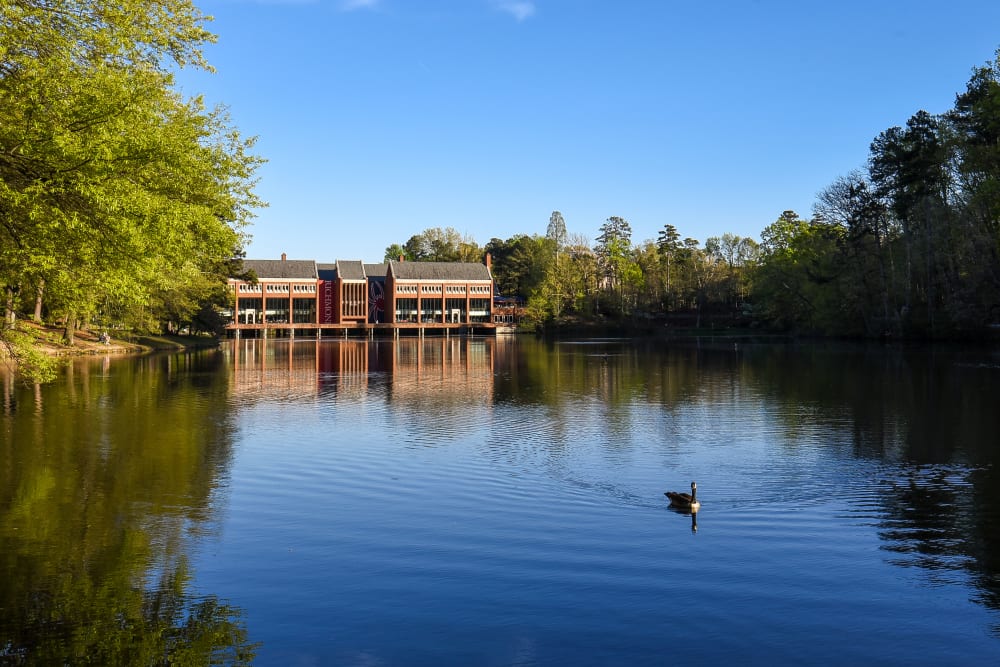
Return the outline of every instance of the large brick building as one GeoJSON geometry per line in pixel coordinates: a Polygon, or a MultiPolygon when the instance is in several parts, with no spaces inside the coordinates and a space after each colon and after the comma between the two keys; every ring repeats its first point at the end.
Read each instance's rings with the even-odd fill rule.
{"type": "Polygon", "coordinates": [[[468,329],[492,327],[493,281],[489,254],[484,264],[392,261],[381,264],[367,264],[360,261],[338,261],[334,263],[318,263],[313,260],[290,260],[283,254],[281,260],[243,260],[244,269],[253,272],[257,280],[229,279],[229,287],[233,300],[228,328],[236,333],[253,331],[257,335],[294,335],[298,332],[322,336],[324,330],[364,329],[370,332],[382,328],[398,331],[402,329],[468,329]]]}

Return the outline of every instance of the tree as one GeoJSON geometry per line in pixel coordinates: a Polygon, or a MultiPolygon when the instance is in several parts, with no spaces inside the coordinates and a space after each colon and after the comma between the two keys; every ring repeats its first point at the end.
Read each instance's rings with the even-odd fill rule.
{"type": "Polygon", "coordinates": [[[386,249],[385,260],[398,260],[401,255],[408,261],[460,262],[482,262],[483,250],[470,235],[463,236],[453,228],[429,228],[418,234],[411,236],[402,247],[395,243],[386,249]]]}
{"type": "Polygon", "coordinates": [[[962,252],[962,278],[949,303],[954,319],[969,326],[1000,323],[1000,49],[994,60],[974,69],[965,91],[957,96],[954,109],[947,115],[952,132],[961,194],[960,207],[955,218],[956,233],[954,237],[962,252]]]}
{"type": "Polygon", "coordinates": [[[705,241],[705,253],[721,264],[724,276],[722,280],[720,300],[726,303],[734,314],[738,316],[742,310],[743,303],[748,295],[750,274],[756,263],[759,252],[758,243],[752,239],[725,232],[721,237],[711,237],[705,241]]]}
{"type": "Polygon", "coordinates": [[[562,215],[559,211],[552,211],[546,233],[546,238],[550,239],[555,245],[557,253],[566,245],[567,239],[567,232],[565,222],[562,215]]]}
{"type": "Polygon", "coordinates": [[[629,308],[627,296],[628,290],[637,284],[637,268],[632,257],[631,228],[626,219],[613,215],[601,226],[595,249],[604,284],[604,289],[610,294],[615,296],[619,313],[624,315],[629,308]]]}
{"type": "Polygon", "coordinates": [[[413,258],[408,256],[405,247],[399,244],[392,244],[386,248],[383,259],[387,262],[390,261],[400,261],[401,259],[409,261],[413,261],[413,258]]]}
{"type": "MultiPolygon", "coordinates": [[[[255,140],[242,138],[222,109],[206,110],[200,98],[184,99],[174,91],[169,67],[191,65],[207,68],[200,47],[215,38],[203,26],[207,19],[188,1],[142,3],[134,0],[113,3],[77,0],[18,0],[0,8],[0,287],[30,296],[30,301],[13,306],[42,310],[37,298],[42,284],[49,312],[61,316],[66,325],[66,338],[71,341],[77,320],[91,318],[108,302],[143,309],[159,278],[183,262],[194,262],[199,272],[223,278],[230,258],[241,253],[246,238],[243,231],[255,208],[264,204],[254,194],[254,173],[262,161],[251,153],[255,140]]],[[[0,329],[0,338],[11,328],[0,329]]]]}
{"type": "Polygon", "coordinates": [[[854,276],[847,283],[848,294],[847,301],[859,317],[864,320],[866,333],[873,336],[901,334],[899,318],[893,244],[898,235],[888,205],[875,192],[867,175],[858,170],[838,179],[819,194],[814,209],[816,216],[847,229],[846,240],[847,263],[844,269],[854,276]]]}
{"type": "Polygon", "coordinates": [[[672,267],[676,264],[677,254],[681,248],[680,235],[676,227],[670,224],[665,224],[658,236],[657,249],[665,266],[664,298],[663,303],[665,312],[670,312],[673,301],[672,267]]]}
{"type": "Polygon", "coordinates": [[[633,282],[633,266],[629,261],[631,257],[631,228],[626,219],[613,215],[601,226],[595,249],[604,284],[604,288],[608,293],[616,296],[619,313],[624,314],[627,309],[625,294],[626,286],[633,282]]]}
{"type": "Polygon", "coordinates": [[[505,241],[494,237],[485,247],[485,251],[491,254],[494,279],[497,291],[504,296],[516,296],[528,300],[545,278],[548,271],[555,259],[554,242],[546,237],[518,234],[505,241]]]}
{"type": "Polygon", "coordinates": [[[802,220],[794,211],[786,211],[762,232],[761,257],[754,283],[754,298],[762,316],[777,327],[827,333],[855,333],[856,322],[845,316],[844,301],[842,289],[845,263],[841,250],[844,233],[842,226],[817,218],[811,221],[802,220]]]}
{"type": "Polygon", "coordinates": [[[924,111],[920,111],[908,120],[905,130],[896,126],[880,134],[872,143],[869,164],[871,179],[879,195],[889,202],[893,212],[901,224],[905,250],[906,288],[904,304],[907,310],[920,309],[929,332],[933,334],[936,327],[937,302],[947,291],[945,285],[946,277],[940,270],[937,250],[948,228],[947,192],[949,185],[947,152],[938,120],[924,111]]]}

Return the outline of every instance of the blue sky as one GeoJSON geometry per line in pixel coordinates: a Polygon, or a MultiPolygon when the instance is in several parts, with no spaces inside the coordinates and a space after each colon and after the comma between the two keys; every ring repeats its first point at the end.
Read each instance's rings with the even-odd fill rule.
{"type": "Polygon", "coordinates": [[[177,79],[182,91],[228,107],[234,122],[245,135],[258,135],[257,152],[270,161],[260,171],[259,193],[270,205],[254,221],[248,257],[380,261],[386,248],[430,227],[452,227],[483,245],[493,237],[545,233],[551,211],[562,211],[569,232],[593,240],[609,215],[629,220],[635,244],[654,238],[667,223],[699,241],[728,232],[754,238],[786,208],[809,216],[817,193],[848,171],[864,165],[872,138],[921,109],[938,114],[950,108],[973,68],[993,58],[1000,43],[1000,1],[842,1],[818,3],[778,0],[695,2],[630,0],[200,0],[220,40],[205,51],[216,73],[184,72],[177,79]]]}

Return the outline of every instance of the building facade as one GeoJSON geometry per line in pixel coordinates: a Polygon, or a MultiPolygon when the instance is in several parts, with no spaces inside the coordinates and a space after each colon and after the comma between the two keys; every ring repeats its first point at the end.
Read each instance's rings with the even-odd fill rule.
{"type": "Polygon", "coordinates": [[[281,260],[244,260],[243,268],[257,279],[230,279],[228,285],[233,301],[228,329],[236,334],[249,331],[265,336],[270,331],[292,335],[299,331],[322,335],[324,329],[433,328],[447,329],[469,327],[487,328],[492,326],[493,279],[488,254],[485,264],[391,261],[382,265],[342,260],[332,263],[318,263],[313,260],[290,260],[283,254],[281,260]]]}

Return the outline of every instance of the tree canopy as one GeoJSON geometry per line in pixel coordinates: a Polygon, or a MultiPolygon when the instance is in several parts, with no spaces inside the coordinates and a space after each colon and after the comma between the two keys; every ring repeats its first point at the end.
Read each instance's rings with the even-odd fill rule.
{"type": "MultiPolygon", "coordinates": [[[[0,7],[0,283],[7,296],[4,332],[13,326],[16,312],[41,301],[50,318],[64,321],[69,339],[78,321],[101,319],[134,325],[158,292],[174,288],[187,277],[212,276],[223,279],[246,244],[245,227],[262,203],[254,193],[255,172],[262,160],[253,154],[254,139],[242,137],[223,108],[207,109],[200,98],[185,98],[175,90],[170,69],[185,66],[208,68],[201,49],[215,37],[204,27],[208,19],[187,0],[105,2],[76,0],[13,0],[0,7]]],[[[13,336],[0,334],[15,358],[24,358],[13,336]]],[[[202,298],[219,298],[219,291],[202,280],[202,298]]]]}

